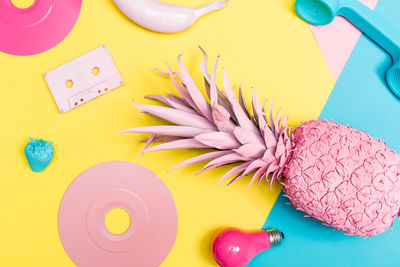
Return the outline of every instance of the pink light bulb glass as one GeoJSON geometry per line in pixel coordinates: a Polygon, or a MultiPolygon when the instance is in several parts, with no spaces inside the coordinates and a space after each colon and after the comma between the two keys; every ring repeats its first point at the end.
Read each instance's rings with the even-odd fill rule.
{"type": "Polygon", "coordinates": [[[254,232],[248,232],[237,229],[231,228],[220,232],[215,239],[213,245],[213,252],[216,262],[222,267],[244,267],[250,262],[253,257],[262,252],[269,249],[273,246],[280,244],[284,237],[283,233],[281,233],[276,229],[271,229],[254,232]]]}

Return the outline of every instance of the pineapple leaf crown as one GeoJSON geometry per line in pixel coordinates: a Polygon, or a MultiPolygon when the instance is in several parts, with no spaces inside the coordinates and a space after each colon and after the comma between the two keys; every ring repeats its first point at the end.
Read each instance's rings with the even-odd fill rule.
{"type": "Polygon", "coordinates": [[[229,184],[250,173],[254,173],[249,185],[258,180],[258,184],[271,175],[271,183],[280,177],[291,155],[293,148],[293,142],[290,129],[287,125],[287,116],[280,116],[280,109],[274,117],[273,112],[273,103],[271,103],[268,119],[265,110],[265,103],[261,106],[259,96],[253,89],[252,96],[252,114],[245,102],[241,87],[237,99],[224,68],[223,81],[225,91],[219,90],[215,82],[219,56],[217,58],[211,75],[208,71],[208,57],[204,50],[200,48],[204,55],[204,63],[200,62],[200,67],[204,76],[206,89],[209,101],[203,96],[181,60],[182,53],[177,60],[179,73],[173,72],[167,63],[167,72],[158,71],[165,75],[169,76],[174,86],[182,96],[168,94],[168,96],[150,95],[145,97],[163,102],[166,106],[161,106],[134,104],[142,111],[165,120],[174,125],[140,127],[126,130],[119,133],[151,133],[149,139],[143,140],[146,144],[143,152],[178,149],[198,148],[214,150],[185,161],[174,167],[171,171],[191,164],[203,162],[208,162],[199,173],[221,166],[234,163],[241,163],[228,171],[220,180],[219,184],[230,177],[234,177],[229,184]],[[154,147],[149,147],[152,142],[165,142],[154,147]]]}

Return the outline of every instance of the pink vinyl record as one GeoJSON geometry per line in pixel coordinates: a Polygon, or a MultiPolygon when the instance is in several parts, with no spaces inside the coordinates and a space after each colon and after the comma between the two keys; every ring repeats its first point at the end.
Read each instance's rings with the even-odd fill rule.
{"type": "Polygon", "coordinates": [[[65,193],[60,207],[58,220],[60,237],[66,251],[74,263],[80,267],[108,267],[112,266],[125,267],[152,267],[159,266],[167,256],[172,248],[176,238],[178,222],[176,206],[172,196],[166,185],[151,171],[139,165],[128,162],[118,161],[112,161],[97,165],[85,171],[76,178],[65,193]],[[119,235],[109,232],[105,224],[105,215],[114,208],[121,208],[128,212],[131,218],[131,224],[127,231],[119,235]]]}
{"type": "Polygon", "coordinates": [[[34,55],[48,50],[60,43],[69,33],[77,21],[81,8],[82,0],[35,0],[33,4],[27,8],[19,8],[14,5],[11,0],[0,0],[0,51],[10,54],[17,55],[34,55]]]}

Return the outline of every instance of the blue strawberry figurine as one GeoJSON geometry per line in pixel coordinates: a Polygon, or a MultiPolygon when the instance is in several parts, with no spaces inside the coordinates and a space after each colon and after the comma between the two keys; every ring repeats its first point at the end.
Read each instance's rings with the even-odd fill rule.
{"type": "Polygon", "coordinates": [[[30,141],[25,147],[24,153],[28,161],[29,165],[34,172],[41,172],[45,170],[52,160],[54,155],[54,148],[51,142],[44,141],[43,139],[37,140],[31,137],[30,136],[30,141]]]}

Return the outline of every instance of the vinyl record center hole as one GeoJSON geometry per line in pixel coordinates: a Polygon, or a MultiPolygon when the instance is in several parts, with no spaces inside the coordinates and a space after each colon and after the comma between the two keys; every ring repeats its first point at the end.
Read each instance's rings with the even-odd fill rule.
{"type": "Polygon", "coordinates": [[[126,232],[131,226],[131,218],[128,212],[125,210],[121,208],[116,208],[111,210],[106,214],[105,219],[105,223],[107,230],[111,233],[116,235],[120,235],[126,232]]]}
{"type": "Polygon", "coordinates": [[[16,7],[21,9],[25,9],[30,7],[34,4],[36,0],[11,0],[11,3],[16,7]]]}

